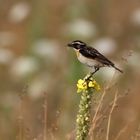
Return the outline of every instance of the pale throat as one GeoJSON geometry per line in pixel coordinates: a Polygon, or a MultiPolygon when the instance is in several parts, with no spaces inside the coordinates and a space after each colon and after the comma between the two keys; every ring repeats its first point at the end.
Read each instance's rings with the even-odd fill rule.
{"type": "Polygon", "coordinates": [[[80,50],[75,49],[73,50],[77,53],[76,54],[78,58],[80,54],[79,51],[80,50]]]}

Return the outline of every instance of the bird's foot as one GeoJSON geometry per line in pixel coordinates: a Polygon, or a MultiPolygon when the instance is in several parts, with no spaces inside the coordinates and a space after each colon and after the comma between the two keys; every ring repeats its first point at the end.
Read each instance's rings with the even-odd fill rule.
{"type": "Polygon", "coordinates": [[[91,79],[94,74],[99,70],[99,67],[95,67],[95,71],[90,73],[91,74],[89,74],[83,79],[86,81],[91,81],[93,79],[91,79]]]}
{"type": "Polygon", "coordinates": [[[92,71],[91,73],[87,75],[84,79],[86,82],[89,81],[93,80],[91,79],[94,73],[92,71]]]}

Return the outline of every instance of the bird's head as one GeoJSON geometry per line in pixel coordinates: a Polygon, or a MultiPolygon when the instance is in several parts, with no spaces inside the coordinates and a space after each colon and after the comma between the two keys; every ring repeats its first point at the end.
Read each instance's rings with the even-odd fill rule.
{"type": "Polygon", "coordinates": [[[72,41],[71,43],[68,43],[68,47],[71,47],[77,50],[81,49],[82,48],[86,47],[86,43],[83,42],[79,40],[74,40],[76,41],[72,41]]]}

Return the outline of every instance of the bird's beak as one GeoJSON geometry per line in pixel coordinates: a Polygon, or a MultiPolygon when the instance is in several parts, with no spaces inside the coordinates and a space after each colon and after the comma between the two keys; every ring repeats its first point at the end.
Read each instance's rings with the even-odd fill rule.
{"type": "Polygon", "coordinates": [[[67,46],[69,47],[73,47],[71,43],[68,43],[67,46]]]}

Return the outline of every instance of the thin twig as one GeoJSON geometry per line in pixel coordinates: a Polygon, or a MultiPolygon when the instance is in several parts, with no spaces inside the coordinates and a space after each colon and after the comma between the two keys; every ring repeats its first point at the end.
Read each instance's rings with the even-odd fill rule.
{"type": "Polygon", "coordinates": [[[104,96],[105,96],[107,92],[106,91],[111,87],[113,82],[111,81],[114,81],[115,75],[117,73],[114,73],[111,79],[107,85],[106,87],[105,87],[100,100],[99,101],[97,108],[95,112],[95,114],[92,120],[92,126],[89,131],[89,135],[92,136],[92,134],[95,128],[97,120],[99,120],[100,117],[97,117],[97,116],[99,112],[102,107],[104,96]]]}
{"type": "Polygon", "coordinates": [[[119,132],[114,140],[118,140],[118,139],[121,135],[121,134],[125,132],[128,127],[128,124],[126,124],[119,132]]]}
{"type": "Polygon", "coordinates": [[[93,131],[94,130],[96,125],[96,121],[99,119],[97,119],[98,117],[97,116],[100,109],[102,105],[102,102],[106,93],[105,89],[102,95],[98,105],[94,116],[92,120],[92,127],[90,128],[89,135],[91,135],[93,131]]]}
{"type": "Polygon", "coordinates": [[[113,101],[113,103],[111,109],[109,113],[108,121],[107,126],[106,140],[109,140],[110,127],[111,121],[111,117],[114,109],[116,105],[116,102],[118,98],[117,99],[118,95],[117,96],[118,92],[117,90],[113,101]]]}
{"type": "Polygon", "coordinates": [[[24,125],[24,116],[23,118],[24,112],[24,102],[25,100],[28,87],[28,85],[25,85],[22,90],[20,94],[19,95],[20,102],[19,103],[19,108],[18,121],[19,129],[18,140],[24,140],[24,128],[25,130],[24,125]]]}
{"type": "Polygon", "coordinates": [[[44,110],[44,123],[43,136],[43,140],[47,140],[47,97],[45,92],[44,94],[44,106],[43,104],[44,110]]]}
{"type": "Polygon", "coordinates": [[[23,140],[24,134],[23,130],[24,132],[23,120],[23,103],[22,98],[20,102],[20,106],[19,109],[20,107],[19,112],[18,120],[19,126],[19,136],[18,134],[19,140],[23,140]]]}

